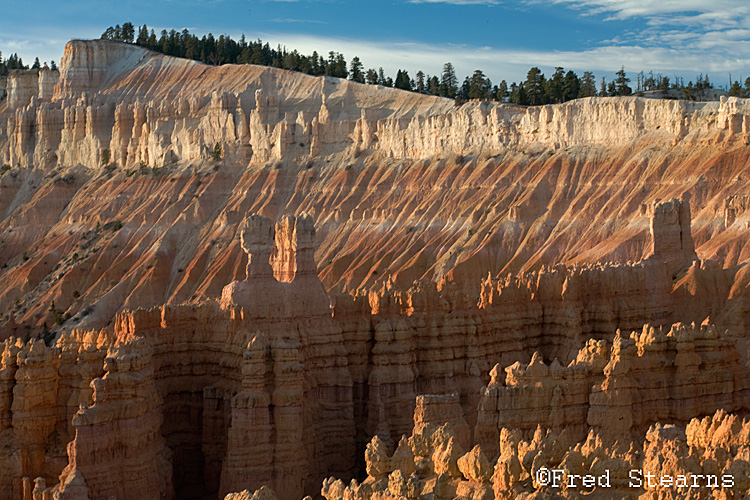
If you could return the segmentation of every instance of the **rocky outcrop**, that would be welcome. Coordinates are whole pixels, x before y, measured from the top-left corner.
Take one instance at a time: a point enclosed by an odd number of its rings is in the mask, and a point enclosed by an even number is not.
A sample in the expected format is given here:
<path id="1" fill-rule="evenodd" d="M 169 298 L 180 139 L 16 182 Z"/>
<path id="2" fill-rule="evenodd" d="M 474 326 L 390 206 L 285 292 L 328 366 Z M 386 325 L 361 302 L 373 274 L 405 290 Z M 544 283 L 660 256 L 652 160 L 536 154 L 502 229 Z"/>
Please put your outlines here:
<path id="1" fill-rule="evenodd" d="M 516 429 L 526 434 L 533 432 L 539 425 L 559 431 L 565 430 L 573 439 L 580 439 L 588 433 L 587 417 L 589 408 L 589 398 L 593 385 L 603 378 L 602 371 L 608 360 L 606 342 L 589 340 L 570 364 L 564 367 L 556 358 L 550 365 L 545 364 L 537 352 L 527 366 L 517 362 L 503 369 L 498 363 L 490 373 L 490 383 L 482 390 L 474 439 L 491 456 L 497 455 L 500 432 L 503 428 Z"/>
<path id="2" fill-rule="evenodd" d="M 172 485 L 171 454 L 161 434 L 162 416 L 161 409 L 162 401 L 155 389 L 150 349 L 145 340 L 133 340 L 110 349 L 104 362 L 105 375 L 92 381 L 93 405 L 82 404 L 72 420 L 76 437 L 68 446 L 68 464 L 61 474 L 58 496 L 61 500 L 80 499 L 84 493 L 90 499 L 102 498 L 141 499 L 146 497 L 167 500 L 175 497 Z"/>
<path id="3" fill-rule="evenodd" d="M 326 288 L 336 293 L 378 290 L 390 280 L 397 290 L 407 290 L 414 281 L 455 281 L 474 298 L 487 274 L 504 276 L 562 264 L 641 261 L 653 254 L 649 229 L 656 201 L 691 196 L 698 226 L 693 228 L 696 252 L 729 268 L 745 260 L 741 203 L 726 203 L 747 195 L 742 170 L 749 155 L 744 142 L 747 102 L 733 98 L 721 103 L 689 103 L 631 98 L 578 100 L 564 105 L 526 108 L 501 104 L 470 102 L 458 108 L 448 99 L 247 65 L 214 67 L 152 53 L 140 47 L 102 40 L 68 44 L 59 76 L 43 69 L 0 104 L 1 212 L 0 310 L 14 313 L 16 324 L 41 330 L 52 302 L 70 315 L 72 326 L 99 329 L 110 323 L 118 311 L 218 298 L 226 283 L 243 279 L 244 257 L 234 236 L 246 213 L 258 213 L 275 220 L 288 215 L 315 214 L 319 235 L 319 274 Z M 664 207 L 655 231 L 684 228 L 689 218 L 684 202 L 671 217 Z M 653 260 L 668 267 L 689 263 L 689 241 L 677 240 L 686 253 Z M 283 283 L 293 270 L 279 268 L 274 259 L 272 267 Z M 680 249 L 665 235 L 665 253 Z M 727 285 L 714 293 L 726 298 L 733 283 Z M 280 256 L 296 249 L 277 244 Z M 218 143 L 220 160 L 211 159 Z M 728 229 L 715 235 L 719 223 Z"/>
<path id="4" fill-rule="evenodd" d="M 255 67 L 232 67 L 210 68 L 199 63 L 154 54 L 138 46 L 102 40 L 92 41 L 72 41 L 65 47 L 58 84 L 47 69 L 25 80 L 9 78 L 8 91 L 10 108 L 19 109 L 29 106 L 31 94 L 58 107 L 76 103 L 75 117 L 55 125 L 55 135 L 79 134 L 84 147 L 79 149 L 81 163 L 93 167 L 100 166 L 100 151 L 109 148 L 114 158 L 128 166 L 143 161 L 151 165 L 175 159 L 196 160 L 217 142 L 237 151 L 248 138 L 255 161 L 284 158 L 313 157 L 349 148 L 354 153 L 373 150 L 391 158 L 428 158 L 437 152 L 464 155 L 480 149 L 495 150 L 532 147 L 559 149 L 583 143 L 617 147 L 649 135 L 666 144 L 682 141 L 701 142 L 706 139 L 743 140 L 748 128 L 747 108 L 743 101 L 732 98 L 716 103 L 691 103 L 632 98 L 606 101 L 590 99 L 558 106 L 524 107 L 471 103 L 454 110 L 449 100 L 377 89 L 377 93 L 393 99 L 393 106 L 372 101 L 375 88 L 331 78 L 316 78 Z M 24 164 L 39 163 L 37 153 L 11 147 L 11 162 Z M 9 138 L 23 128 L 24 122 L 16 115 L 9 124 Z M 56 154 L 64 166 L 74 165 L 75 156 Z M 269 86 L 284 86 L 284 94 L 268 92 Z M 168 119 L 168 127 L 156 126 L 159 119 Z M 170 97 L 157 103 L 149 100 L 163 96 Z M 287 85 L 283 80 L 295 80 L 295 85 Z M 66 149 L 75 145 L 61 141 Z M 38 102 L 26 110 L 34 112 Z"/>
<path id="5" fill-rule="evenodd" d="M 162 406 L 165 422 L 161 430 L 172 453 L 176 491 L 203 491 L 208 495 L 270 485 L 284 498 L 294 498 L 310 492 L 328 469 L 348 474 L 354 465 L 354 426 L 352 384 L 340 327 L 333 321 L 327 295 L 315 273 L 315 231 L 310 216 L 289 217 L 275 223 L 259 215 L 249 215 L 240 232 L 241 247 L 247 252 L 246 279 L 226 285 L 220 302 L 208 303 L 200 307 L 171 306 L 119 316 L 115 334 L 124 343 L 142 335 L 154 345 L 155 385 L 164 402 Z M 290 271 L 285 282 L 275 279 L 273 265 Z"/>
<path id="6" fill-rule="evenodd" d="M 52 99 L 54 90 L 60 76 L 59 72 L 50 70 L 46 67 L 38 70 L 27 70 L 14 71 L 5 79 L 3 87 L 0 91 L 1 96 L 5 90 L 7 100 L 7 104 L 10 109 L 17 109 L 26 107 L 33 103 L 34 106 L 38 105 L 43 101 L 48 101 Z"/>
<path id="7" fill-rule="evenodd" d="M 674 276 L 679 272 L 688 269 L 693 261 L 698 260 L 695 251 L 691 231 L 690 198 L 688 194 L 679 200 L 673 199 L 667 202 L 655 203 L 652 209 L 651 224 L 650 228 L 652 240 L 652 254 L 650 258 L 664 263 L 669 274 Z"/>
<path id="8" fill-rule="evenodd" d="M 27 342 L 12 338 L 5 341 L 2 347 L 0 377 L 2 390 L 0 397 L 0 438 L 5 444 L 0 454 L 6 466 L 0 476 L 0 485 L 14 498 L 22 498 L 23 478 L 39 478 L 46 485 L 53 486 L 67 462 L 65 447 L 74 437 L 71 421 L 80 404 L 91 403 L 92 391 L 88 386 L 92 379 L 102 374 L 104 354 L 97 348 L 108 344 L 106 333 L 100 334 L 75 332 L 60 339 L 54 347 L 47 347 L 42 340 L 31 340 Z"/>
<path id="9" fill-rule="evenodd" d="M 746 408 L 750 389 L 747 384 L 748 368 L 733 339 L 719 334 L 714 326 L 688 326 L 677 324 L 668 331 L 646 325 L 640 332 L 634 332 L 627 338 L 618 333 L 609 354 L 604 342 L 590 340 L 568 366 L 563 366 L 556 360 L 547 366 L 536 353 L 527 367 L 518 362 L 506 368 L 504 379 L 499 365 L 492 369 L 490 385 L 483 389 L 474 439 L 492 454 L 497 453 L 498 434 L 502 428 L 518 430 L 528 436 L 539 426 L 565 432 L 574 441 L 582 440 L 591 428 L 610 441 L 628 439 L 645 431 L 647 427 L 657 422 L 669 422 L 684 426 L 689 418 L 710 413 L 719 408 L 729 411 L 740 411 Z"/>
<path id="10" fill-rule="evenodd" d="M 51 356 L 40 341 L 28 345 L 53 367 L 42 386 L 56 386 L 57 395 L 29 406 L 39 417 L 24 414 L 14 394 L 24 394 L 20 364 L 23 344 L 6 343 L 4 381 L 14 392 L 10 426 L 14 435 L 45 436 L 58 427 L 69 444 L 66 459 L 36 451 L 36 465 L 8 476 L 9 484 L 51 468 L 40 461 L 58 464 L 61 479 L 41 477 L 63 498 L 139 495 L 156 490 L 163 499 L 189 491 L 222 495 L 269 484 L 284 500 L 313 492 L 328 470 L 348 475 L 356 471 L 355 450 L 363 451 L 365 469 L 397 492 L 417 491 L 420 474 L 468 479 L 486 486 L 460 486 L 471 495 L 489 495 L 490 461 L 501 452 L 502 428 L 511 428 L 527 439 L 540 424 L 579 441 L 593 428 L 606 440 L 629 439 L 660 419 L 686 424 L 686 419 L 722 407 L 738 410 L 745 406 L 747 369 L 731 337 L 719 336 L 715 328 L 677 325 L 668 332 L 649 326 L 627 338 L 607 333 L 611 327 L 670 316 L 669 277 L 662 262 L 649 261 L 629 266 L 558 267 L 505 280 L 486 280 L 477 306 L 454 283 L 418 284 L 406 292 L 386 289 L 363 296 L 338 296 L 333 310 L 315 271 L 315 229 L 310 216 L 289 217 L 277 223 L 253 214 L 241 225 L 240 246 L 247 253 L 245 279 L 226 285 L 220 301 L 196 306 L 165 306 L 118 315 L 113 336 L 86 331 L 60 337 Z M 506 368 L 504 381 L 498 364 L 490 371 L 487 361 L 526 358 L 541 345 L 564 358 L 584 334 L 605 337 L 588 341 L 567 367 L 555 360 L 549 367 L 537 353 L 527 365 L 515 362 Z M 35 422 L 42 431 L 25 432 L 18 415 L 27 427 Z M 130 443 L 113 456 L 113 441 Z M 615 344 L 609 356 L 606 347 L 611 337 Z M 398 436 L 410 433 L 421 437 L 410 440 Z M 31 452 L 43 443 L 25 445 Z"/>
<path id="11" fill-rule="evenodd" d="M 387 453 L 367 454 L 368 477 L 360 483 L 353 479 L 349 485 L 332 477 L 323 482 L 321 493 L 327 500 L 387 498 L 412 499 L 428 495 L 435 499 L 452 498 L 497 499 L 549 497 L 560 498 L 628 498 L 645 500 L 654 498 L 673 499 L 690 497 L 701 498 L 718 495 L 729 498 L 742 497 L 750 488 L 746 475 L 748 450 L 746 441 L 750 423 L 726 412 L 719 411 L 711 416 L 692 420 L 685 426 L 654 424 L 635 440 L 606 445 L 593 430 L 583 441 L 575 442 L 564 432 L 545 431 L 540 427 L 526 440 L 519 431 L 502 429 L 499 438 L 499 454 L 489 457 L 479 445 L 465 453 L 455 447 L 452 431 L 448 425 L 406 438 L 392 458 Z M 367 450 L 376 450 L 380 445 L 375 437 Z M 401 468 L 386 465 L 397 458 Z"/>

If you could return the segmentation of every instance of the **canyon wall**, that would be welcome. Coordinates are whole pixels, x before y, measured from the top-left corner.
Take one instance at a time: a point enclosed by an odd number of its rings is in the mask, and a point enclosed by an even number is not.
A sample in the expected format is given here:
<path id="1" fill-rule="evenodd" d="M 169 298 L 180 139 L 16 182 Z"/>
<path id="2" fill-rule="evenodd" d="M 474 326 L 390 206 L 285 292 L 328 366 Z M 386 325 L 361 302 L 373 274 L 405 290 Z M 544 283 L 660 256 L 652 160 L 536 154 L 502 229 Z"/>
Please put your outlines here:
<path id="1" fill-rule="evenodd" d="M 611 456 L 616 469 L 635 462 L 631 450 L 616 451 L 613 439 L 651 453 L 684 445 L 681 431 L 653 424 L 697 426 L 689 420 L 723 409 L 741 416 L 747 411 L 748 262 L 750 101 L 733 98 L 710 104 L 623 98 L 589 98 L 553 106 L 525 107 L 479 101 L 456 106 L 452 100 L 251 65 L 213 67 L 110 41 L 71 41 L 59 71 L 10 75 L 0 111 L 0 338 L 5 339 L 0 357 L 0 488 L 19 500 L 50 496 L 60 499 L 219 497 L 269 486 L 284 500 L 317 494 L 325 477 L 369 478 L 362 483 L 325 482 L 322 494 L 330 498 L 432 494 L 437 497 L 533 494 L 530 472 L 544 459 L 579 471 Z M 731 444 L 727 467 L 741 468 L 746 450 Z M 716 452 L 696 445 L 709 471 Z M 252 498 L 270 498 L 266 487 Z"/>
<path id="2" fill-rule="evenodd" d="M 724 408 L 732 412 L 746 410 L 748 398 L 746 356 L 737 349 L 737 333 L 718 333 L 715 327 L 676 326 L 667 331 L 649 325 L 625 339 L 618 329 L 650 322 L 667 326 L 674 309 L 671 273 L 683 274 L 695 268 L 695 253 L 687 239 L 683 249 L 657 243 L 673 236 L 675 226 L 690 232 L 690 224 L 663 214 L 689 212 L 688 200 L 673 200 L 652 206 L 652 245 L 656 252 L 643 262 L 621 265 L 557 267 L 510 278 L 483 281 L 480 296 L 472 299 L 454 283 L 417 284 L 405 292 L 385 289 L 364 295 L 337 295 L 333 306 L 315 271 L 315 228 L 311 216 L 285 217 L 276 223 L 256 214 L 242 222 L 238 241 L 246 255 L 245 279 L 225 285 L 220 299 L 197 305 L 166 305 L 117 315 L 113 333 L 76 332 L 59 338 L 51 349 L 41 341 L 5 341 L 6 431 L 26 452 L 16 469 L 8 469 L 4 480 L 20 499 L 23 478 L 40 477 L 39 484 L 62 499 L 154 496 L 165 499 L 193 494 L 210 496 L 269 486 L 284 500 L 314 493 L 327 475 L 356 476 L 367 470 L 368 442 L 375 435 L 382 450 L 405 447 L 403 435 L 448 424 L 454 429 L 456 445 L 467 449 L 474 443 L 494 457 L 503 427 L 528 436 L 541 424 L 581 441 L 592 428 L 606 440 L 631 439 L 659 420 L 685 425 L 687 419 Z M 26 350 L 45 364 L 28 375 Z M 37 401 L 26 395 L 25 382 L 37 380 Z M 556 359 L 546 366 L 539 352 Z M 445 442 L 438 454 L 453 453 Z M 507 365 L 504 381 L 499 362 Z"/>

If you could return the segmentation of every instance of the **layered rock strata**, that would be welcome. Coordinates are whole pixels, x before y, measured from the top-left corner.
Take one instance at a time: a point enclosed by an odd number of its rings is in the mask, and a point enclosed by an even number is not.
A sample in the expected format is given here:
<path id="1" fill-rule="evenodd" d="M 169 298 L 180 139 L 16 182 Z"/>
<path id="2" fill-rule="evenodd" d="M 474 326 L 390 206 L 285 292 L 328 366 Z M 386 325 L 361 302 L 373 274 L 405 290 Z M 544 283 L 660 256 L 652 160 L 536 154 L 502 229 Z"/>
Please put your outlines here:
<path id="1" fill-rule="evenodd" d="M 520 495 L 534 491 L 527 478 L 545 435 L 534 430 L 551 426 L 555 453 L 586 437 L 590 426 L 600 435 L 585 447 L 620 456 L 610 440 L 641 442 L 651 423 L 680 424 L 722 408 L 740 413 L 747 409 L 746 340 L 750 317 L 747 227 L 748 102 L 736 98 L 705 104 L 621 98 L 580 100 L 557 106 L 529 107 L 473 102 L 458 107 L 450 100 L 253 66 L 210 67 L 119 43 L 74 41 L 67 45 L 60 74 L 12 75 L 0 107 L 0 333 L 5 338 L 0 367 L 0 487 L 15 499 L 54 495 L 61 499 L 212 496 L 269 485 L 285 500 L 316 493 L 324 476 L 371 476 L 371 483 L 326 483 L 326 495 L 457 496 Z M 603 454 L 569 458 L 594 468 Z M 669 451 L 679 445 L 657 436 L 653 441 Z M 716 328 L 683 326 L 708 319 Z M 498 455 L 507 455 L 496 486 Z M 271 498 L 266 489 L 253 498 Z"/>
<path id="2" fill-rule="evenodd" d="M 67 45 L 60 71 L 9 76 L 9 96 L 0 103 L 0 214 L 0 305 L 3 337 L 27 326 L 36 333 L 55 322 L 50 305 L 69 315 L 68 327 L 103 328 L 118 311 L 218 298 L 227 282 L 244 279 L 241 247 L 233 237 L 247 212 L 278 219 L 287 214 L 314 213 L 320 229 L 320 278 L 334 292 L 378 289 L 390 280 L 402 291 L 415 280 L 438 281 L 447 277 L 476 294 L 486 273 L 505 275 L 560 264 L 642 260 L 652 253 L 649 235 L 650 207 L 659 200 L 692 196 L 696 222 L 694 239 L 702 258 L 715 258 L 730 273 L 716 295 L 728 301 L 736 277 L 731 269 L 750 255 L 745 247 L 747 180 L 742 174 L 749 157 L 746 142 L 748 103 L 735 97 L 718 103 L 690 103 L 632 98 L 578 100 L 564 105 L 527 108 L 500 104 L 470 102 L 460 107 L 445 99 L 249 65 L 213 67 L 156 54 L 135 46 L 105 41 L 74 41 Z M 669 253 L 690 242 L 663 240 Z M 281 281 L 288 280 L 292 269 L 277 269 Z M 679 212 L 677 229 L 690 215 Z M 211 159 L 218 143 L 222 159 Z"/>
<path id="3" fill-rule="evenodd" d="M 62 473 L 55 491 L 67 499 L 87 490 L 90 499 L 135 494 L 158 485 L 161 498 L 190 492 L 213 496 L 269 484 L 284 500 L 310 493 L 329 470 L 348 476 L 368 467 L 354 458 L 357 451 L 367 455 L 369 437 L 377 435 L 382 451 L 405 446 L 399 436 L 442 424 L 447 419 L 456 430 L 455 445 L 467 449 L 474 443 L 493 455 L 503 426 L 528 433 L 541 425 L 568 432 L 572 439 L 582 439 L 588 428 L 609 429 L 613 421 L 627 420 L 611 434 L 626 437 L 661 419 L 683 420 L 722 407 L 741 410 L 748 396 L 743 381 L 748 374 L 732 337 L 719 337 L 713 327 L 674 327 L 669 333 L 650 326 L 626 340 L 613 331 L 650 321 L 658 325 L 668 321 L 673 311 L 669 265 L 692 266 L 692 249 L 654 246 L 656 253 L 646 261 L 630 265 L 557 267 L 511 278 L 484 281 L 476 304 L 455 282 L 418 283 L 405 293 L 386 288 L 363 295 L 338 295 L 333 307 L 315 271 L 315 228 L 310 216 L 286 217 L 276 223 L 254 214 L 242 224 L 238 242 L 246 254 L 245 279 L 225 286 L 220 301 L 140 310 L 117 316 L 113 337 L 81 333 L 58 340 L 62 352 L 44 386 L 65 386 L 65 406 L 58 400 L 45 402 L 48 413 L 60 416 L 44 425 L 64 424 L 68 458 L 36 452 L 36 466 L 11 476 L 37 477 L 41 461 L 53 461 Z M 120 457 L 105 459 L 112 439 L 128 439 L 132 446 Z M 7 378 L 21 388 L 11 362 L 16 344 L 8 344 Z M 147 457 L 148 473 L 126 465 L 135 456 Z M 698 397 L 689 396 L 697 383 L 695 367 L 701 366 L 704 384 Z M 571 363 L 566 367 L 557 360 L 547 367 L 537 350 Z M 139 477 L 132 494 L 122 491 L 130 473 Z M 673 227 L 668 223 L 652 225 L 655 240 Z M 670 201 L 651 210 L 655 214 L 681 202 Z M 504 382 L 499 365 L 489 370 L 498 360 L 507 366 Z M 144 403 L 127 407 L 126 394 Z M 103 370 L 109 373 L 99 382 L 87 383 Z M 77 403 L 92 400 L 93 407 L 77 409 Z M 109 470 L 122 482 L 105 481 Z M 595 336 L 578 351 L 582 337 Z M 608 357 L 606 344 L 614 340 L 614 349 Z M 678 383 L 693 380 L 689 390 Z M 54 486 L 55 476 L 41 478 Z"/>
<path id="4" fill-rule="evenodd" d="M 89 385 L 93 379 L 103 374 L 103 362 L 109 340 L 106 333 L 74 332 L 59 339 L 55 347 L 47 347 L 42 340 L 30 340 L 25 343 L 19 339 L 7 339 L 2 346 L 0 371 L 2 383 L 0 437 L 4 445 L 0 454 L 4 466 L 0 475 L 0 486 L 14 499 L 21 498 L 23 492 L 22 477 L 39 478 L 52 487 L 66 464 L 66 446 L 76 436 L 72 421 L 81 404 L 91 404 L 93 392 Z"/>
<path id="5" fill-rule="evenodd" d="M 62 472 L 56 495 L 60 500 L 75 500 L 83 498 L 115 498 L 129 500 L 148 498 L 167 500 L 173 498 L 171 454 L 161 433 L 162 419 L 162 401 L 155 389 L 150 349 L 144 340 L 140 339 L 122 343 L 110 349 L 104 361 L 105 376 L 91 381 L 93 405 L 82 404 L 72 420 L 76 436 L 68 446 L 68 464 Z"/>
<path id="6" fill-rule="evenodd" d="M 247 219 L 241 232 L 241 244 L 247 255 L 247 279 L 231 283 L 224 289 L 221 301 L 194 307 L 166 307 L 120 316 L 114 334 L 123 342 L 143 336 L 154 348 L 155 386 L 164 401 L 162 432 L 172 453 L 177 492 L 204 490 L 206 494 L 226 493 L 247 487 L 272 486 L 284 499 L 304 495 L 330 469 L 349 474 L 354 463 L 354 426 L 352 386 L 341 330 L 332 318 L 328 298 L 315 272 L 314 249 L 314 227 L 310 216 L 288 217 L 277 223 L 255 214 Z M 287 270 L 286 281 L 277 281 L 273 269 Z"/>
<path id="7" fill-rule="evenodd" d="M 720 408 L 726 411 L 745 411 L 750 392 L 747 382 L 750 373 L 744 356 L 738 351 L 733 338 L 719 334 L 713 325 L 687 326 L 678 324 L 668 330 L 647 326 L 627 337 L 617 335 L 609 353 L 604 341 L 589 340 L 576 357 L 567 367 L 554 360 L 549 366 L 536 354 L 527 366 L 517 362 L 506 368 L 504 378 L 499 364 L 494 367 L 489 385 L 482 390 L 475 439 L 490 454 L 496 454 L 499 433 L 502 428 L 518 430 L 528 436 L 539 426 L 565 432 L 574 441 L 583 440 L 591 428 L 608 441 L 626 440 L 642 434 L 652 424 L 662 421 L 684 426 L 691 416 L 706 415 Z"/>
<path id="8" fill-rule="evenodd" d="M 652 131 L 663 142 L 698 141 L 707 136 L 721 140 L 744 139 L 750 126 L 744 101 L 732 98 L 709 104 L 636 99 L 610 101 L 612 105 L 601 109 L 596 98 L 558 106 L 524 107 L 475 103 L 454 111 L 450 100 L 416 95 L 381 88 L 376 91 L 397 101 L 387 107 L 372 95 L 374 88 L 334 78 L 318 78 L 249 65 L 212 68 L 199 63 L 162 56 L 137 46 L 107 41 L 69 41 L 60 65 L 59 83 L 51 71 L 8 78 L 8 108 L 20 111 L 9 119 L 6 135 L 11 140 L 4 154 L 14 164 L 28 165 L 40 162 L 37 145 L 45 136 L 60 137 L 60 142 L 74 151 L 62 163 L 76 159 L 88 166 L 99 166 L 101 149 L 111 150 L 112 158 L 130 165 L 143 161 L 152 165 L 167 160 L 197 160 L 215 141 L 236 148 L 248 139 L 255 161 L 327 154 L 345 147 L 355 152 L 378 149 L 390 157 L 419 159 L 431 156 L 434 152 L 464 154 L 481 149 L 523 148 L 534 144 L 559 150 L 582 142 L 611 146 L 624 145 Z M 65 119 L 28 136 L 22 132 L 27 124 L 36 123 L 38 102 L 29 107 L 31 97 L 50 101 L 47 112 L 66 108 Z M 283 86 L 284 93 L 266 93 L 265 88 Z M 156 126 L 159 119 L 167 120 L 169 126 Z M 222 82 L 218 90 L 212 83 Z"/>

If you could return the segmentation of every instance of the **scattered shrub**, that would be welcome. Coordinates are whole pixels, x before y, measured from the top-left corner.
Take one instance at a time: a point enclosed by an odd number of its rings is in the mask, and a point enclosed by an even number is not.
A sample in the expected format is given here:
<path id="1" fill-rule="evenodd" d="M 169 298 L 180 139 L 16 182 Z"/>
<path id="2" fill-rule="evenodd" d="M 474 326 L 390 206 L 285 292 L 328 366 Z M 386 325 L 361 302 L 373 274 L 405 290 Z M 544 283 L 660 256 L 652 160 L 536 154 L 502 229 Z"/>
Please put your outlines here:
<path id="1" fill-rule="evenodd" d="M 221 159 L 222 155 L 222 149 L 221 145 L 217 142 L 214 147 L 212 153 L 212 158 L 214 161 L 218 161 Z"/>
<path id="2" fill-rule="evenodd" d="M 65 321 L 67 319 L 64 314 L 64 311 L 55 307 L 54 300 L 51 304 L 49 311 L 52 313 L 54 321 L 58 325 L 62 325 Z"/>

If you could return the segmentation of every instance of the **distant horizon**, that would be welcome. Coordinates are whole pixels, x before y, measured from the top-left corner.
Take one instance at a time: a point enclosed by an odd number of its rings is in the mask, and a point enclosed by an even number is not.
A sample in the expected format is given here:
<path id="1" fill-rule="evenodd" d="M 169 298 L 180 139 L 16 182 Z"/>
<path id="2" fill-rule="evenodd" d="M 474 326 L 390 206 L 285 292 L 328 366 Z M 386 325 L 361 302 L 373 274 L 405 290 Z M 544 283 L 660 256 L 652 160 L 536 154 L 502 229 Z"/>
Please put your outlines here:
<path id="1" fill-rule="evenodd" d="M 494 0 L 424 0 L 344 3 L 334 0 L 273 0 L 246 2 L 235 0 L 193 0 L 181 3 L 178 9 L 174 1 L 77 2 L 74 7 L 40 0 L 19 5 L 2 0 L 4 15 L 0 22 L 0 50 L 5 58 L 16 52 L 28 66 L 38 57 L 42 63 L 60 62 L 65 44 L 72 39 L 97 39 L 110 26 L 130 22 L 137 26 L 146 24 L 159 35 L 161 29 L 180 31 L 185 28 L 195 35 L 228 35 L 237 40 L 244 34 L 248 40 L 260 39 L 274 47 L 280 45 L 303 54 L 341 52 L 348 62 L 357 55 L 367 69 L 383 67 L 387 75 L 393 77 L 399 69 L 406 70 L 413 79 L 417 71 L 439 76 L 445 62 L 453 63 L 460 81 L 478 68 L 495 83 L 523 81 L 529 68 L 536 66 L 548 77 L 557 65 L 581 75 L 585 70 L 609 81 L 622 66 L 634 84 L 639 71 L 692 81 L 700 74 L 708 74 L 715 88 L 727 88 L 733 80 L 743 83 L 750 73 L 750 5 L 740 0 L 718 0 L 708 5 L 698 0 L 655 3 L 651 0 L 533 0 L 511 3 Z"/>

